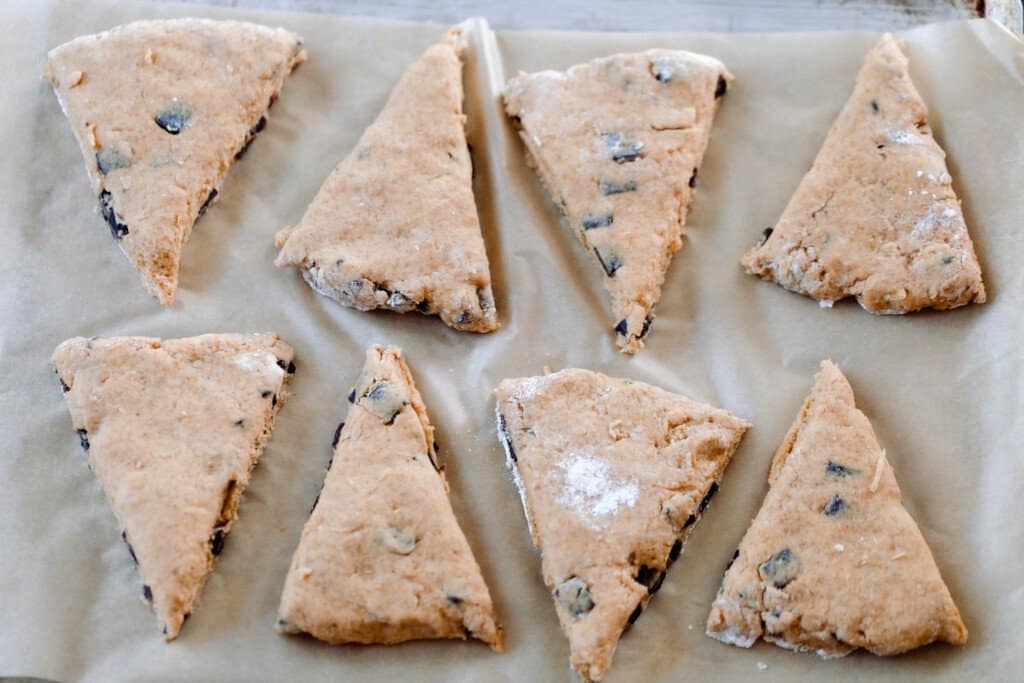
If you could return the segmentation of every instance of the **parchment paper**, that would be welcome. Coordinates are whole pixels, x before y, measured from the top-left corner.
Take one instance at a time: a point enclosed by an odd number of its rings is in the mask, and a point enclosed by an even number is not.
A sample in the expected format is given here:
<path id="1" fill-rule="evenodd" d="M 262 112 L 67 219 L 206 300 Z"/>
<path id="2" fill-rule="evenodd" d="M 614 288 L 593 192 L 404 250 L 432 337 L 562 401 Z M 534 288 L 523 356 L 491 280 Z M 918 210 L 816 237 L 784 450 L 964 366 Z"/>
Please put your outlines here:
<path id="1" fill-rule="evenodd" d="M 375 116 L 406 65 L 442 34 L 444 26 L 156 5 L 22 2 L 5 8 L 3 138 L 0 196 L 7 214 L 0 245 L 0 675 L 36 675 L 64 681 L 569 681 L 568 654 L 494 430 L 491 391 L 500 379 L 576 365 L 643 380 L 734 411 L 754 423 L 726 475 L 719 493 L 650 607 L 622 640 L 608 681 L 818 680 L 1012 680 L 1024 669 L 1020 635 L 1024 610 L 1024 491 L 1021 335 L 1024 305 L 1021 178 L 1024 47 L 1002 29 L 984 21 L 929 26 L 902 34 L 916 84 L 930 107 L 932 127 L 946 150 L 989 288 L 990 303 L 945 313 L 875 318 L 848 302 L 824 311 L 813 301 L 743 274 L 736 260 L 781 211 L 846 98 L 873 33 L 722 35 L 508 32 L 494 36 L 480 20 L 468 21 L 467 110 L 476 171 L 475 188 L 504 328 L 486 336 L 453 332 L 431 317 L 350 311 L 310 291 L 296 271 L 273 268 L 273 233 L 298 219 L 322 181 Z M 220 331 L 277 331 L 296 347 L 298 371 L 269 446 L 240 505 L 240 517 L 197 609 L 177 641 L 165 645 L 139 595 L 140 582 L 98 484 L 86 467 L 47 357 L 69 336 L 134 334 L 168 337 Z M 821 358 L 840 362 L 895 469 L 907 505 L 926 537 L 971 633 L 967 647 L 934 646 L 894 659 L 861 654 L 828 663 L 762 644 L 747 652 L 706 638 L 702 628 L 726 562 L 762 501 L 770 457 L 800 406 Z M 264 132 L 233 170 L 185 249 L 177 304 L 166 310 L 148 296 L 98 216 L 77 146 L 49 86 L 38 81 L 48 49 L 74 37 L 138 18 L 185 15 L 243 18 L 286 27 L 304 35 L 310 58 L 289 80 Z M 390 647 L 333 646 L 275 633 L 273 624 L 284 576 L 329 457 L 329 444 L 368 342 L 402 345 L 438 431 L 455 511 L 481 564 L 505 627 L 507 654 L 497 656 L 480 643 L 422 642 Z M 496 93 L 504 79 L 521 69 L 561 68 L 614 51 L 680 47 L 715 55 L 738 77 L 719 111 L 689 220 L 687 241 L 671 267 L 648 346 L 631 359 L 614 351 L 606 298 L 596 273 L 523 161 L 523 149 L 500 111 Z"/>

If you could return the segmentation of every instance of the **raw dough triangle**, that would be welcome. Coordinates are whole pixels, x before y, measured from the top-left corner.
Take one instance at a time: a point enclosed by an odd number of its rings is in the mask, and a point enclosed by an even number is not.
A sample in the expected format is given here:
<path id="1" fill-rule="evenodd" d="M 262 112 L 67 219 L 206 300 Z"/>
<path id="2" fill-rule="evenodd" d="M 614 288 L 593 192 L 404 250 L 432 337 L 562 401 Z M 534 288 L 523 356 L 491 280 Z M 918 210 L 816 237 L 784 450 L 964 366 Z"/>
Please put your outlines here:
<path id="1" fill-rule="evenodd" d="M 370 346 L 361 376 L 349 397 L 353 405 L 335 433 L 332 456 L 321 492 L 306 524 L 284 585 L 277 628 L 286 633 L 307 633 L 330 643 L 394 643 L 414 639 L 475 637 L 501 652 L 501 631 L 495 623 L 490 595 L 469 545 L 452 512 L 442 468 L 436 463 L 436 445 L 425 407 L 398 347 Z"/>
<path id="2" fill-rule="evenodd" d="M 516 122 L 528 151 L 527 159 L 562 210 L 572 229 L 604 274 L 604 286 L 611 293 L 618 347 L 631 354 L 643 346 L 672 256 L 680 248 L 682 232 L 717 105 L 732 77 L 718 60 L 684 51 L 652 50 L 642 53 L 619 54 L 575 66 L 564 72 L 547 71 L 519 75 L 507 84 L 504 94 L 506 112 Z"/>
<path id="3" fill-rule="evenodd" d="M 853 393 L 845 377 L 831 361 L 824 361 L 811 393 L 772 460 L 768 494 L 727 569 L 707 623 L 707 634 L 724 642 L 749 648 L 759 637 L 796 651 L 814 651 L 822 657 L 842 656 L 860 647 L 880 655 L 894 655 L 939 640 L 963 645 L 968 634 L 923 537 L 901 502 L 898 484 L 867 418 L 855 407 Z"/>
<path id="4" fill-rule="evenodd" d="M 439 43 L 429 48 L 404 74 L 373 124 L 365 131 L 353 151 L 331 172 L 298 225 L 281 230 L 275 239 L 280 252 L 275 262 L 279 267 L 298 266 L 308 284 L 319 293 L 362 311 L 382 308 L 402 313 L 414 311 L 438 315 L 448 326 L 465 331 L 490 332 L 499 327 L 491 285 L 490 272 L 472 190 L 472 165 L 464 130 L 462 68 L 461 55 L 464 47 L 455 28 Z"/>
<path id="5" fill-rule="evenodd" d="M 166 305 L 172 304 L 178 281 L 179 257 L 193 225 L 216 195 L 227 170 L 266 123 L 267 109 L 277 97 L 285 78 L 306 58 L 299 38 L 286 31 L 242 22 L 181 19 L 130 23 L 96 35 L 82 36 L 50 51 L 46 79 L 52 84 L 82 150 L 94 192 L 99 198 L 100 211 L 115 240 L 137 269 L 149 293 Z"/>
<path id="6" fill-rule="evenodd" d="M 927 110 L 908 73 L 908 62 L 894 38 L 886 33 L 868 54 L 852 94 L 829 133 L 810 171 L 805 175 L 775 227 L 767 229 L 761 243 L 741 258 L 746 271 L 818 300 L 828 308 L 835 301 L 852 295 L 868 311 L 881 314 L 901 314 L 925 308 L 947 309 L 986 299 L 980 268 L 945 161 L 945 155 L 927 126 Z"/>
<path id="7" fill-rule="evenodd" d="M 668 567 L 679 556 L 688 534 L 718 488 L 718 482 L 749 424 L 729 413 L 643 383 L 612 378 L 582 369 L 568 369 L 546 376 L 504 380 L 496 391 L 499 436 L 506 448 L 507 462 L 518 487 L 534 544 L 541 554 L 544 580 L 552 592 L 558 616 L 571 648 L 571 667 L 586 681 L 598 681 L 606 674 L 621 634 L 640 614 L 652 594 L 659 589 Z"/>
<path id="8" fill-rule="evenodd" d="M 214 334 L 163 341 L 147 337 L 72 338 L 59 345 L 52 357 L 80 441 L 118 521 L 124 538 L 143 578 L 142 597 L 155 611 L 168 641 L 176 637 L 185 618 L 192 612 L 235 519 L 240 496 L 268 439 L 294 365 L 292 348 L 274 334 Z"/>

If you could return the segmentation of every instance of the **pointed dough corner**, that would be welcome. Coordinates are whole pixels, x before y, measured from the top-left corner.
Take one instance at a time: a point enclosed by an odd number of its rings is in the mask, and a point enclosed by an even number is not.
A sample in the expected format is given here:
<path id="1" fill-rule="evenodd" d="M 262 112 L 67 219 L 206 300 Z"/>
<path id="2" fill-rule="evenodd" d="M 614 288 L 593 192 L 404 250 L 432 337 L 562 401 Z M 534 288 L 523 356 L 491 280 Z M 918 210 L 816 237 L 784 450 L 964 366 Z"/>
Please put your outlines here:
<path id="1" fill-rule="evenodd" d="M 447 43 L 455 50 L 457 55 L 462 56 L 466 47 L 466 42 L 463 34 L 463 30 L 459 25 L 455 25 L 450 27 L 442 41 L 443 43 Z"/>

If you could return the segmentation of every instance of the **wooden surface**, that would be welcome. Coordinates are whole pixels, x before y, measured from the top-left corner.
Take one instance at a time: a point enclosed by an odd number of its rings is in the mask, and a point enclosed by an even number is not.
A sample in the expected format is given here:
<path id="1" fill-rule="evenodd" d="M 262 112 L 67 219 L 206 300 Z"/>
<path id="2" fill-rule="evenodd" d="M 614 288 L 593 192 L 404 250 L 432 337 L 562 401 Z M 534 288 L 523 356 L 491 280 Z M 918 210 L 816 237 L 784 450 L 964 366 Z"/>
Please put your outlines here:
<path id="1" fill-rule="evenodd" d="M 497 29 L 540 28 L 587 30 L 752 32 L 757 31 L 809 31 L 835 29 L 900 30 L 926 23 L 987 16 L 1021 34 L 1021 0 L 708 0 L 632 2 L 620 0 L 448 0 L 442 3 L 435 0 L 190 0 L 214 5 L 358 15 L 393 19 L 430 20 L 445 23 L 456 23 L 470 16 L 483 16 Z"/>

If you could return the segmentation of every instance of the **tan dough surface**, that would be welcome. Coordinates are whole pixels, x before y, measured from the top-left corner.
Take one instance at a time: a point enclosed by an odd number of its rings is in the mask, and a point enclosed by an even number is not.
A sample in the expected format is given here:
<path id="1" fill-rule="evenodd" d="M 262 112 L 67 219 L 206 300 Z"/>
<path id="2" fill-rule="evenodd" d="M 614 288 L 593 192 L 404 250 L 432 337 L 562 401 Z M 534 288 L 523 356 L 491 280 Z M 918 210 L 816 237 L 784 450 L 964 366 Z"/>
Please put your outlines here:
<path id="1" fill-rule="evenodd" d="M 637 619 L 653 593 L 659 589 L 670 564 L 678 558 L 688 535 L 718 487 L 718 482 L 749 424 L 729 413 L 640 382 L 611 378 L 588 370 L 568 369 L 545 376 L 504 380 L 496 390 L 499 438 L 504 442 L 509 467 L 518 485 L 533 541 L 541 555 L 544 580 L 552 592 L 559 620 L 571 646 L 571 667 L 586 681 L 601 680 L 610 666 L 616 645 L 624 630 Z"/>
<path id="2" fill-rule="evenodd" d="M 370 346 L 362 373 L 349 397 L 353 404 L 335 436 L 334 452 L 320 494 L 303 532 L 284 585 L 277 629 L 287 633 L 305 632 L 330 643 L 394 643 L 414 639 L 475 637 L 501 652 L 501 630 L 495 623 L 491 598 L 477 563 L 449 503 L 443 470 L 437 465 L 433 428 L 399 348 Z"/>
<path id="3" fill-rule="evenodd" d="M 830 305 L 836 300 L 852 296 L 869 312 L 884 314 L 901 314 L 925 308 L 946 309 L 986 300 L 981 271 L 945 161 L 945 155 L 927 125 L 927 109 L 909 77 L 908 60 L 891 34 L 884 34 L 867 56 L 852 94 L 829 133 L 810 171 L 804 177 L 775 227 L 766 231 L 762 243 L 743 256 L 742 264 L 747 271 Z"/>
<path id="4" fill-rule="evenodd" d="M 99 197 L 101 213 L 117 243 L 135 266 L 149 292 L 164 304 L 172 303 L 177 286 L 180 254 L 195 222 L 213 199 L 229 167 L 266 123 L 267 112 L 288 75 L 306 56 L 297 35 L 245 22 L 180 19 L 130 23 L 96 35 L 82 36 L 50 51 L 46 79 L 52 84 L 82 150 L 94 193 Z"/>
<path id="5" fill-rule="evenodd" d="M 760 637 L 789 649 L 817 652 L 822 657 L 842 656 L 860 647 L 880 655 L 897 654 L 939 640 L 962 645 L 968 634 L 925 541 L 912 518 L 901 504 L 899 487 L 868 420 L 855 406 L 851 387 L 836 365 L 824 360 L 811 393 L 772 460 L 768 494 L 726 572 L 707 622 L 708 635 L 731 644 L 749 647 Z"/>
<path id="6" fill-rule="evenodd" d="M 143 599 L 153 607 L 167 640 L 175 639 L 185 618 L 193 611 L 237 514 L 237 504 L 268 438 L 293 367 L 293 349 L 274 334 L 212 334 L 164 341 L 147 337 L 74 338 L 61 343 L 51 358 L 61 381 L 71 416 L 92 470 L 100 482 L 143 579 Z"/>
<path id="7" fill-rule="evenodd" d="M 278 232 L 276 243 L 281 250 L 275 262 L 279 266 L 299 266 L 307 283 L 317 292 L 359 310 L 386 309 L 402 313 L 414 311 L 438 315 L 449 326 L 466 331 L 489 332 L 499 328 L 489 268 L 472 190 L 472 165 L 464 131 L 462 67 L 461 55 L 464 47 L 455 28 L 408 68 L 375 121 L 364 133 L 354 149 L 329 175 L 298 225 Z"/>
<path id="8" fill-rule="evenodd" d="M 733 77 L 717 59 L 682 51 L 652 50 L 640 53 L 619 54 L 575 66 L 565 72 L 547 71 L 516 76 L 504 87 L 505 112 L 513 119 L 528 150 L 527 162 L 533 166 L 579 239 L 603 273 L 604 286 L 611 295 L 617 345 L 629 354 L 643 346 L 672 256 L 680 248 L 683 229 L 717 105 Z"/>

